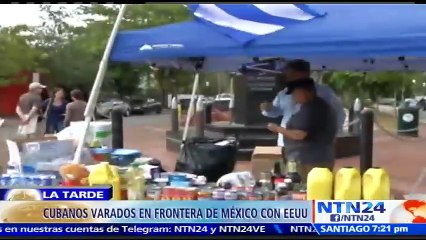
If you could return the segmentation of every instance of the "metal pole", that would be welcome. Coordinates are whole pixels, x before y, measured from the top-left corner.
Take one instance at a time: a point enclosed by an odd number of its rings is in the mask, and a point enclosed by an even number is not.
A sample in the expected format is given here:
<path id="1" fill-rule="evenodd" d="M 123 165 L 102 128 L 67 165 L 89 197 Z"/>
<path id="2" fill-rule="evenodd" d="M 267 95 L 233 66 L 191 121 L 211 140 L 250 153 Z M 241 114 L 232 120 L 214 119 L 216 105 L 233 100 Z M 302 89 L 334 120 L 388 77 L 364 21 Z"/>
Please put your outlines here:
<path id="1" fill-rule="evenodd" d="M 362 104 L 360 99 L 358 98 L 356 98 L 354 102 L 353 108 L 354 114 L 354 120 L 358 119 L 359 120 L 360 120 L 362 108 Z M 352 133 L 355 135 L 359 135 L 361 131 L 361 122 L 359 121 L 355 123 L 354 124 L 354 125 Z"/>
<path id="2" fill-rule="evenodd" d="M 213 102 L 209 102 L 205 107 L 205 123 L 207 124 L 211 124 L 212 122 L 212 114 Z"/>
<path id="3" fill-rule="evenodd" d="M 232 95 L 230 100 L 229 103 L 229 110 L 231 117 L 229 125 L 230 124 L 231 124 L 235 122 L 235 109 L 234 111 L 235 106 L 234 99 L 234 95 Z"/>
<path id="4" fill-rule="evenodd" d="M 347 128 L 348 132 L 348 133 L 353 134 L 354 134 L 354 125 L 349 123 L 352 123 L 354 120 L 355 118 L 354 109 L 352 105 L 348 111 L 348 124 L 349 122 L 348 129 Z"/>
<path id="5" fill-rule="evenodd" d="M 179 130 L 179 116 L 178 109 L 177 98 L 175 97 L 172 98 L 171 109 L 171 130 L 174 132 L 178 132 Z"/>
<path id="6" fill-rule="evenodd" d="M 195 98 L 196 92 L 198 88 L 199 80 L 199 73 L 197 72 L 196 71 L 195 75 L 193 87 L 190 101 L 189 110 L 188 108 L 186 119 L 185 126 L 182 139 L 182 143 L 186 141 L 187 139 L 189 128 L 190 121 L 192 116 L 191 116 L 194 111 L 195 107 Z"/>
<path id="7" fill-rule="evenodd" d="M 204 104 L 203 99 L 202 97 L 199 97 L 197 101 L 196 112 L 195 116 L 196 132 L 196 136 L 199 137 L 204 137 L 205 123 L 205 108 Z"/>
<path id="8" fill-rule="evenodd" d="M 361 126 L 360 139 L 360 170 L 362 174 L 368 169 L 373 167 L 373 142 L 374 120 L 374 114 L 372 110 L 368 109 L 364 109 L 360 115 Z"/>
<path id="9" fill-rule="evenodd" d="M 115 149 L 120 149 L 124 147 L 123 140 L 124 137 L 123 132 L 123 114 L 121 110 L 119 109 L 114 109 L 111 114 L 112 128 L 112 148 Z"/>
<path id="10" fill-rule="evenodd" d="M 231 116 L 230 123 L 231 124 L 235 122 L 235 117 L 234 119 L 235 113 L 235 109 L 234 111 L 235 105 L 235 94 L 234 90 L 235 82 L 235 76 L 233 75 L 231 75 L 231 89 L 230 94 L 231 92 L 231 98 L 229 104 L 229 111 Z"/>
<path id="11" fill-rule="evenodd" d="M 100 62 L 99 68 L 94 82 L 88 102 L 85 111 L 85 117 L 84 132 L 81 137 L 78 143 L 77 149 L 75 153 L 73 163 L 79 163 L 85 140 L 87 133 L 98 97 L 104 78 L 105 73 L 107 69 L 108 60 L 116 37 L 123 17 L 126 9 L 127 4 L 122 4 L 117 17 L 116 21 L 114 25 L 105 50 L 102 58 Z"/>

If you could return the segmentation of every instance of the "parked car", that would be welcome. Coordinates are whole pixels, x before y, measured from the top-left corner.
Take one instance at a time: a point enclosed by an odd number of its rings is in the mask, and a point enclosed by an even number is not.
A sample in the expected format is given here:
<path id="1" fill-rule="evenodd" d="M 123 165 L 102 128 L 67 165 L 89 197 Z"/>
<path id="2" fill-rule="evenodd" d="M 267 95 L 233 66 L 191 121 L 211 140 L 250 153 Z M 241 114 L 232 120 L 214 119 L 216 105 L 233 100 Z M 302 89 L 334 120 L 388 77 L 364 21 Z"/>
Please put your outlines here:
<path id="1" fill-rule="evenodd" d="M 145 99 L 143 98 L 138 98 L 130 100 L 130 103 L 131 113 L 140 113 L 138 114 L 153 113 L 160 114 L 162 111 L 162 104 L 154 99 L 150 98 Z"/>
<path id="2" fill-rule="evenodd" d="M 216 100 L 230 100 L 234 97 L 233 94 L 229 93 L 223 93 L 216 95 L 215 101 Z"/>
<path id="3" fill-rule="evenodd" d="M 111 98 L 113 99 L 109 99 L 101 101 L 97 104 L 95 112 L 96 112 L 97 117 L 103 117 L 110 118 L 111 113 L 113 109 L 120 109 L 123 114 L 123 116 L 127 117 L 131 115 L 131 109 L 130 105 L 126 102 L 120 99 Z"/>
<path id="4" fill-rule="evenodd" d="M 410 98 L 406 98 L 404 101 L 404 105 L 410 107 L 416 107 L 418 102 L 416 99 Z"/>

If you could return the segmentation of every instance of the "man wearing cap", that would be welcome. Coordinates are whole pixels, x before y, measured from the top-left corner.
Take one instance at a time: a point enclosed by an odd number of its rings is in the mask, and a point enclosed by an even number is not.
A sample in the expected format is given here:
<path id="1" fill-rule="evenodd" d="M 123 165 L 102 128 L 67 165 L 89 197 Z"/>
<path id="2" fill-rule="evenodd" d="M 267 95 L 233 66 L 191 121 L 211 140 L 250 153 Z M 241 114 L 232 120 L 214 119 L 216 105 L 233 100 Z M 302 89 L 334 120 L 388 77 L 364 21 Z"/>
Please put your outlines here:
<path id="1" fill-rule="evenodd" d="M 306 181 L 307 175 L 312 168 L 316 167 L 333 168 L 334 164 L 334 149 L 333 145 L 337 130 L 337 120 L 334 109 L 324 100 L 317 95 L 314 81 L 310 78 L 304 78 L 296 81 L 292 81 L 287 84 L 286 95 L 291 95 L 296 104 L 300 104 L 300 109 L 290 117 L 284 128 L 272 123 L 268 124 L 268 129 L 274 132 L 281 133 L 284 137 L 284 142 L 286 147 L 285 152 L 286 159 L 293 159 L 300 162 L 299 170 L 302 180 Z"/>
<path id="2" fill-rule="evenodd" d="M 37 123 L 38 117 L 40 113 L 42 101 L 41 96 L 42 90 L 47 87 L 37 82 L 34 82 L 29 85 L 29 91 L 26 93 L 20 96 L 16 110 L 17 115 L 19 116 L 22 122 L 18 130 L 19 134 L 25 135 L 29 137 L 37 132 Z"/>
<path id="3" fill-rule="evenodd" d="M 291 95 L 286 95 L 286 89 L 279 92 L 272 103 L 263 102 L 260 107 L 263 115 L 267 117 L 276 118 L 282 116 L 281 127 L 285 128 L 287 123 L 292 116 L 294 114 L 299 111 L 301 105 L 295 102 Z M 316 95 L 326 101 L 333 109 L 337 118 L 337 127 L 339 131 L 342 129 L 346 116 L 342 103 L 331 88 L 325 85 L 315 83 Z M 285 71 L 285 75 L 287 84 L 294 81 L 309 78 L 311 71 L 309 62 L 302 60 L 292 60 L 287 63 Z M 278 146 L 284 147 L 285 143 L 283 134 L 279 133 L 278 136 Z M 285 162 L 285 151 L 283 147 L 283 157 Z"/>

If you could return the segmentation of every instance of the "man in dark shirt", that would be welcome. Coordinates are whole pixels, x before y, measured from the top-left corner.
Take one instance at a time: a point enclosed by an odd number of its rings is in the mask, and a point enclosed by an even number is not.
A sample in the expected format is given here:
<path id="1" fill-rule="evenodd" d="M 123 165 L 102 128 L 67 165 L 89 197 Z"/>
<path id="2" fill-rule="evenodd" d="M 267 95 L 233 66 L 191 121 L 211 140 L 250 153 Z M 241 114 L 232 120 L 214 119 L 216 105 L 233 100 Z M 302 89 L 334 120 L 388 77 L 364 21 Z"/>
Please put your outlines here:
<path id="1" fill-rule="evenodd" d="M 85 118 L 84 114 L 87 104 L 84 100 L 84 96 L 82 91 L 78 89 L 75 89 L 71 91 L 71 97 L 73 101 L 73 102 L 67 104 L 64 122 L 64 126 L 69 126 L 71 122 L 79 121 L 83 121 Z"/>
<path id="2" fill-rule="evenodd" d="M 332 107 L 321 98 L 317 96 L 314 82 L 310 77 L 289 83 L 288 87 L 287 94 L 291 94 L 295 101 L 301 105 L 300 110 L 290 118 L 285 128 L 279 126 L 275 124 L 269 124 L 268 127 L 271 131 L 283 134 L 284 136 L 286 149 L 285 152 L 287 159 L 299 161 L 299 170 L 303 180 L 306 180 L 307 175 L 312 168 L 317 167 L 326 167 L 332 170 L 334 165 L 333 143 L 337 130 L 337 119 Z"/>

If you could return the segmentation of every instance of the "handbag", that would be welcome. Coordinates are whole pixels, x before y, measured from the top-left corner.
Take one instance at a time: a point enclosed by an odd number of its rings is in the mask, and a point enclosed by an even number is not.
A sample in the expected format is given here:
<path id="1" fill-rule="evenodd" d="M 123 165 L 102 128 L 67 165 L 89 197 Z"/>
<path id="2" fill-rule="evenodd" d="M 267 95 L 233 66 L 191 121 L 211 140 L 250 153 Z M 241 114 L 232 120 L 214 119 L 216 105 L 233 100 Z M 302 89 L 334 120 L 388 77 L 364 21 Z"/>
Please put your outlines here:
<path id="1" fill-rule="evenodd" d="M 51 106 L 53 103 L 52 98 L 49 98 L 48 103 L 46 107 L 46 109 L 43 114 L 44 115 L 42 115 L 38 117 L 38 121 L 39 123 L 42 122 L 42 121 L 47 119 L 47 115 L 50 110 Z"/>

